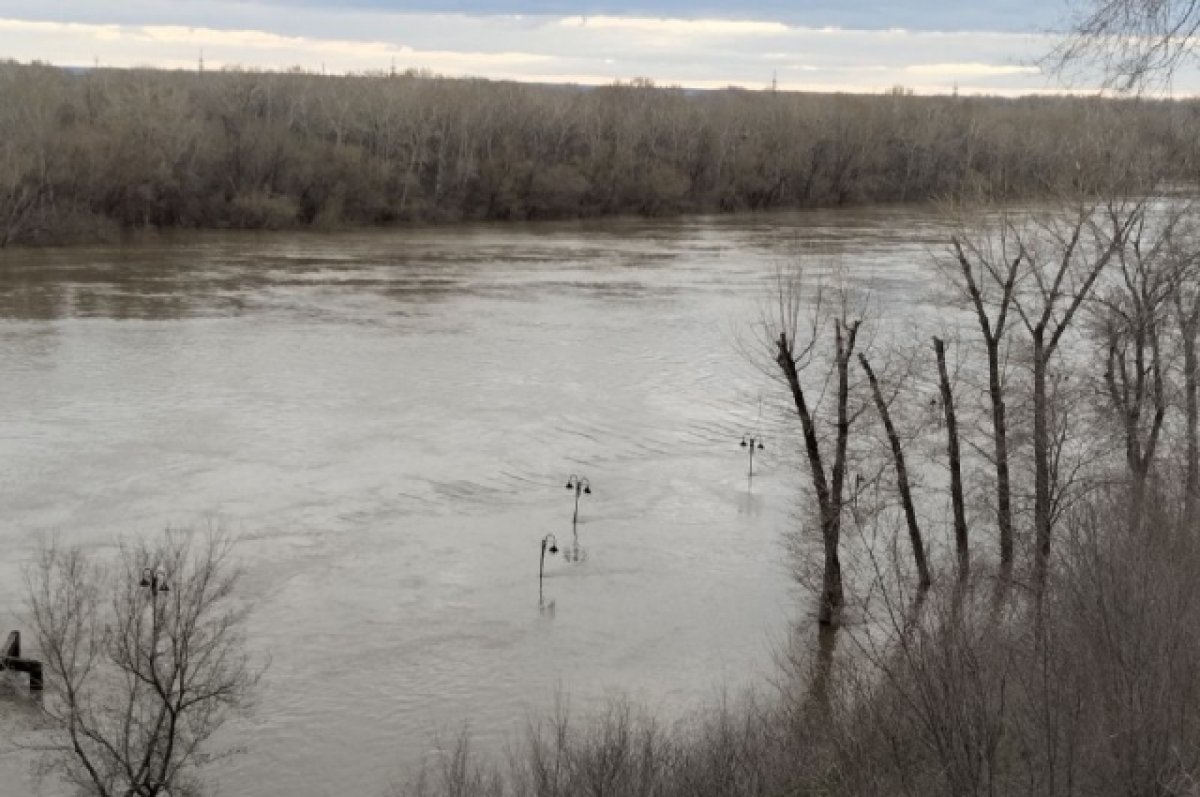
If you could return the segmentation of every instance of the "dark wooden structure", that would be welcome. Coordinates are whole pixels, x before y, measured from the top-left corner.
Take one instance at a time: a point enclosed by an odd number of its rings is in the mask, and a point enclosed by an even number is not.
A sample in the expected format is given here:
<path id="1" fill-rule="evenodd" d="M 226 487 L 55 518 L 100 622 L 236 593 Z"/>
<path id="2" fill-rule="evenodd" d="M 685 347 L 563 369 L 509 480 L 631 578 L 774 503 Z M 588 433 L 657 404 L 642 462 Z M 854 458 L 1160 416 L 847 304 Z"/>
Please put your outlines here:
<path id="1" fill-rule="evenodd" d="M 10 670 L 28 673 L 29 677 L 29 687 L 31 691 L 42 691 L 44 687 L 42 662 L 20 657 L 20 631 L 11 631 L 0 650 L 0 670 Z"/>

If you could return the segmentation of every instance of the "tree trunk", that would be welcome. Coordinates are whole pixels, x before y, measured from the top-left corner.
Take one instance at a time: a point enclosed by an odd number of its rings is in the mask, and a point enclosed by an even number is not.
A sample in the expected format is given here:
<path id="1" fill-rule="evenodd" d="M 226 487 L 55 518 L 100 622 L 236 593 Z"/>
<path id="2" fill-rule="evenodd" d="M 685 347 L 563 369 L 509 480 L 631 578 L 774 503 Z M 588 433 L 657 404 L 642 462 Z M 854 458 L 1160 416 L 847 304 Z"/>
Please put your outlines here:
<path id="1" fill-rule="evenodd" d="M 1035 554 L 1034 579 L 1035 587 L 1040 595 L 1044 586 L 1047 573 L 1050 545 L 1051 518 L 1050 513 L 1050 448 L 1048 418 L 1049 409 L 1046 383 L 1048 354 L 1044 341 L 1044 330 L 1039 327 L 1033 331 L 1033 357 L 1034 383 L 1033 387 L 1034 419 L 1033 444 L 1035 464 L 1035 501 L 1034 512 L 1036 549 Z"/>
<path id="2" fill-rule="evenodd" d="M 1011 502 L 1011 481 L 1008 457 L 1006 416 L 1000 360 L 1000 347 L 1006 332 L 1006 324 L 1020 267 L 1025 257 L 1023 252 L 1004 264 L 1003 280 L 998 278 L 1002 292 L 994 327 L 986 311 L 983 296 L 974 278 L 971 264 L 958 238 L 951 238 L 963 279 L 978 321 L 987 352 L 989 376 L 989 394 L 992 411 L 992 429 L 996 475 L 997 510 L 1000 556 L 1000 581 L 1005 582 L 1011 578 L 1014 556 L 1014 539 Z"/>
<path id="3" fill-rule="evenodd" d="M 1198 403 L 1198 380 L 1200 376 L 1196 340 L 1200 317 L 1200 297 L 1193 297 L 1194 304 L 1189 313 L 1185 313 L 1181 297 L 1176 295 L 1175 300 L 1182 340 L 1184 364 L 1184 385 L 1186 436 L 1185 516 L 1189 522 L 1195 522 L 1197 503 L 1200 498 L 1200 427 L 1200 407 Z"/>
<path id="4" fill-rule="evenodd" d="M 1014 539 L 1011 502 L 1011 481 L 1008 457 L 1007 440 L 1006 409 L 1001 378 L 999 355 L 999 340 L 988 340 L 989 392 L 992 409 L 992 419 L 995 465 L 997 481 L 997 517 L 999 536 L 1001 578 L 1006 581 L 1011 577 L 1014 558 Z"/>
<path id="5" fill-rule="evenodd" d="M 841 622 L 840 613 L 845 601 L 839 550 L 840 542 L 840 515 L 833 514 L 831 510 L 826 510 L 822 515 L 822 524 L 824 563 L 821 606 L 819 608 L 818 621 L 821 626 L 839 627 Z"/>
<path id="6" fill-rule="evenodd" d="M 1198 430 L 1198 364 L 1195 338 L 1185 335 L 1183 344 L 1185 368 L 1185 404 L 1187 447 L 1187 458 L 1185 482 L 1186 490 L 1186 516 L 1190 522 L 1195 519 L 1196 504 L 1200 494 L 1200 430 Z"/>
<path id="7" fill-rule="evenodd" d="M 1157 338 L 1158 330 L 1152 324 L 1148 331 L 1139 329 L 1132 337 L 1131 343 L 1134 349 L 1134 363 L 1127 363 L 1124 342 L 1115 333 L 1110 339 L 1104 379 L 1112 407 L 1122 417 L 1125 442 L 1125 453 L 1131 488 L 1130 515 L 1132 524 L 1141 524 L 1144 500 L 1167 408 L 1162 364 Z M 1143 442 L 1142 417 L 1148 401 L 1154 412 Z M 1150 347 L 1151 362 L 1146 364 L 1145 350 Z"/>
<path id="8" fill-rule="evenodd" d="M 831 479 L 832 485 L 828 508 L 830 533 L 826 536 L 827 560 L 831 557 L 833 565 L 829 570 L 833 577 L 829 582 L 827 596 L 837 601 L 834 605 L 839 611 L 844 601 L 840 562 L 837 549 L 840 544 L 840 532 L 850 421 L 848 409 L 849 393 L 849 368 L 859 328 L 859 321 L 845 326 L 840 318 L 835 323 L 835 337 L 838 378 L 837 411 L 837 433 L 834 464 Z M 838 620 L 834 618 L 830 622 L 837 625 Z"/>
<path id="9" fill-rule="evenodd" d="M 946 364 L 944 343 L 940 338 L 934 337 L 933 342 L 939 370 L 940 388 L 947 430 L 951 493 L 954 518 L 954 532 L 959 570 L 959 579 L 964 582 L 969 576 L 970 565 L 968 531 L 965 515 L 965 507 L 961 471 L 961 458 L 956 415 L 953 402 L 953 397 Z"/>
<path id="10" fill-rule="evenodd" d="M 897 485 L 905 515 L 921 590 L 928 589 L 932 582 L 922 538 L 914 508 L 902 446 L 876 377 L 864 355 L 859 353 L 859 361 L 868 378 L 876 406 L 884 426 L 891 447 L 897 475 Z"/>
<path id="11" fill-rule="evenodd" d="M 815 424 L 799 380 L 793 345 L 785 333 L 781 333 L 777 345 L 777 361 L 783 372 L 793 398 L 802 426 L 806 452 L 814 488 L 817 495 L 824 551 L 824 570 L 821 602 L 819 607 L 818 620 L 821 625 L 836 625 L 837 616 L 844 599 L 838 548 L 840 539 L 840 512 L 833 511 L 831 499 Z"/>

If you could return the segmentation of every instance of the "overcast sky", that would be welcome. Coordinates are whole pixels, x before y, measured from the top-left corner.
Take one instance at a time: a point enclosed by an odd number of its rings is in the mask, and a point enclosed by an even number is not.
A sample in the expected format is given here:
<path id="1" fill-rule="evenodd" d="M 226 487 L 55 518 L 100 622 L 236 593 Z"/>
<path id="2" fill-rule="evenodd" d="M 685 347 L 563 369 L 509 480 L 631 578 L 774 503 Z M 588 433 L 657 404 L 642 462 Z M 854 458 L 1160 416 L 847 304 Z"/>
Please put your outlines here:
<path id="1" fill-rule="evenodd" d="M 202 52 L 207 69 L 233 65 L 261 68 L 301 67 L 330 72 L 422 68 L 445 74 L 547 82 L 606 83 L 640 77 L 697 88 L 733 85 L 762 89 L 776 79 L 780 88 L 875 91 L 901 85 L 923 92 L 1029 93 L 1056 89 L 1033 62 L 1049 48 L 1068 17 L 1067 0 L 915 0 L 907 3 L 894 0 L 755 0 L 739 3 L 708 0 L 610 0 L 582 3 L 565 0 L 342 0 L 54 0 L 50 2 L 0 0 L 0 57 L 75 65 L 195 67 Z M 1191 74 L 1176 82 L 1176 91 L 1194 91 Z"/>

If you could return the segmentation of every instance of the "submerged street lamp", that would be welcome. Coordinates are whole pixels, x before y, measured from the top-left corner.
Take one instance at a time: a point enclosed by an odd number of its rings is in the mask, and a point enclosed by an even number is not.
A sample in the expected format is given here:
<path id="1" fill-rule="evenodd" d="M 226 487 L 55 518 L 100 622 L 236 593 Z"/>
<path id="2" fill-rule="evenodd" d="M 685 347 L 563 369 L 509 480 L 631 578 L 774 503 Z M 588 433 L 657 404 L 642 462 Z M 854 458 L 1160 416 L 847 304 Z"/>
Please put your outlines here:
<path id="1" fill-rule="evenodd" d="M 742 448 L 747 448 L 749 452 L 749 475 L 753 476 L 753 462 L 755 449 L 764 450 L 763 438 L 744 434 L 740 444 Z"/>
<path id="2" fill-rule="evenodd" d="M 139 586 L 148 589 L 154 597 L 159 593 L 165 593 L 170 591 L 167 581 L 167 575 L 163 570 L 147 568 L 142 568 Z"/>
<path id="3" fill-rule="evenodd" d="M 541 543 L 541 551 L 539 563 L 539 598 L 541 597 L 544 568 L 544 559 L 548 550 L 551 555 L 558 553 L 557 541 L 554 533 L 549 533 L 542 538 Z"/>
<path id="4" fill-rule="evenodd" d="M 591 494 L 590 486 L 590 482 L 587 478 L 571 474 L 566 485 L 566 489 L 575 491 L 575 505 L 573 519 L 573 525 L 577 523 L 578 515 L 579 500 L 581 494 Z"/>
<path id="5" fill-rule="evenodd" d="M 160 593 L 168 593 L 170 589 L 167 580 L 167 575 L 163 570 L 146 567 L 141 570 L 139 588 L 149 590 L 151 605 L 151 623 L 148 657 L 152 668 L 158 652 L 161 634 L 160 617 L 160 610 L 158 606 L 158 598 Z M 137 649 L 141 652 L 140 641 Z"/>

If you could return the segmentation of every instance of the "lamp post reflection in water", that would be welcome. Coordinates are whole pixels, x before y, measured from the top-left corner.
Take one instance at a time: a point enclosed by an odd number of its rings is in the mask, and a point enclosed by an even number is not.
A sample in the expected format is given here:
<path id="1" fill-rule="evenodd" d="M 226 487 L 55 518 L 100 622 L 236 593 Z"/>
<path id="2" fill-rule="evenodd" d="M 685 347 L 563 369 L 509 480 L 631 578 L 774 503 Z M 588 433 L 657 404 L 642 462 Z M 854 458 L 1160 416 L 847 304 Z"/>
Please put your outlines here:
<path id="1" fill-rule="evenodd" d="M 573 526 L 573 543 L 569 546 L 564 546 L 563 551 L 564 560 L 573 564 L 580 564 L 587 559 L 586 549 L 581 546 L 579 542 L 577 526 Z"/>
<path id="2" fill-rule="evenodd" d="M 755 449 L 764 450 L 763 438 L 759 436 L 749 435 L 744 434 L 740 444 L 742 448 L 747 448 L 749 453 L 749 468 L 748 475 L 753 477 L 753 464 Z"/>
<path id="3" fill-rule="evenodd" d="M 575 491 L 575 504 L 573 518 L 573 525 L 577 523 L 578 517 L 579 500 L 581 494 L 591 494 L 590 486 L 590 482 L 587 478 L 571 474 L 566 485 L 566 489 Z"/>

